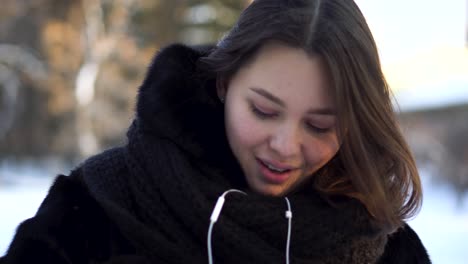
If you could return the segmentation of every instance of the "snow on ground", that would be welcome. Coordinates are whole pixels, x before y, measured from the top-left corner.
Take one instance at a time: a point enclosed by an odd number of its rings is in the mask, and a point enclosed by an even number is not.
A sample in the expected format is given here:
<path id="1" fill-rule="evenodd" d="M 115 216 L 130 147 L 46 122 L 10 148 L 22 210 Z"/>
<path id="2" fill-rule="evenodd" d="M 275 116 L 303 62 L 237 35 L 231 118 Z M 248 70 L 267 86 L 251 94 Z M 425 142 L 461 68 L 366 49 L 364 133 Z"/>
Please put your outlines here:
<path id="1" fill-rule="evenodd" d="M 425 194 L 423 207 L 420 213 L 410 224 L 416 231 L 422 240 L 435 264 L 443 263 L 460 264 L 465 263 L 468 258 L 468 194 L 464 198 L 463 206 L 457 206 L 455 193 L 446 185 L 432 183 L 428 177 L 423 177 L 423 183 Z M 32 169 L 22 169 L 14 171 L 0 167 L 0 256 L 5 253 L 18 224 L 24 220 L 33 216 L 45 196 L 54 177 L 47 177 L 46 172 Z M 12 175 L 20 176 L 17 180 L 8 182 Z"/>
<path id="2" fill-rule="evenodd" d="M 454 264 L 458 264 L 467 263 L 468 255 L 468 194 L 462 197 L 458 204 L 456 195 L 450 187 L 444 184 L 431 182 L 428 177 L 423 177 L 424 200 L 422 209 L 418 216 L 409 223 L 416 231 L 426 247 L 434 264 L 443 264 L 447 263 Z"/>
<path id="3" fill-rule="evenodd" d="M 4 255 L 19 223 L 33 216 L 46 195 L 50 185 L 52 184 L 54 174 L 49 170 L 27 165 L 19 168 L 2 164 L 0 167 L 0 256 Z"/>
<path id="4" fill-rule="evenodd" d="M 24 220 L 33 216 L 46 194 L 50 183 L 51 183 L 51 179 L 46 178 L 38 179 L 30 178 L 28 182 L 20 185 L 8 186 L 2 186 L 0 183 L 0 210 L 1 214 L 0 219 L 0 255 L 3 255 L 10 241 L 14 234 L 17 225 Z"/>

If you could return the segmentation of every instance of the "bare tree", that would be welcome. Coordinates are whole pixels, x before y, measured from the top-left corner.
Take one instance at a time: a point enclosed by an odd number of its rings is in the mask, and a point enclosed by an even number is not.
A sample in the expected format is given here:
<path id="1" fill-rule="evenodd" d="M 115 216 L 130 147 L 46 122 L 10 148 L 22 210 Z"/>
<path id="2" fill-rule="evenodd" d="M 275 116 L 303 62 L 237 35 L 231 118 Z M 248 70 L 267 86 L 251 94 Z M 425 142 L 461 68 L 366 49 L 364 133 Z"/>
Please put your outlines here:
<path id="1" fill-rule="evenodd" d="M 20 75 L 23 74 L 34 81 L 41 82 L 47 77 L 47 73 L 45 65 L 31 53 L 24 49 L 16 45 L 6 44 L 0 44 L 0 85 L 1 89 L 0 94 L 0 141 L 11 127 L 14 121 L 17 110 L 19 89 L 21 88 L 21 79 Z"/>
<path id="2" fill-rule="evenodd" d="M 95 97 L 96 87 L 96 81 L 100 70 L 103 64 L 116 49 L 116 45 L 125 35 L 129 26 L 135 0 L 96 1 L 94 0 L 82 0 L 82 6 L 85 18 L 84 37 L 85 54 L 83 62 L 78 72 L 75 83 L 75 97 L 78 104 L 77 118 L 78 144 L 81 155 L 86 156 L 95 153 L 100 149 L 99 142 L 94 132 L 92 121 L 93 109 L 92 104 Z M 108 16 L 110 21 L 106 21 L 103 10 L 104 4 L 111 8 Z"/>
<path id="3" fill-rule="evenodd" d="M 163 1 L 159 0 L 47 0 L 27 1 L 5 0 L 0 11 L 3 21 L 0 25 L 0 42 L 13 43 L 43 60 L 47 73 L 44 81 L 39 82 L 22 69 L 35 64 L 29 63 L 17 67 L 3 59 L 0 61 L 2 86 L 0 92 L 1 110 L 0 135 L 4 135 L 4 140 L 0 146 L 0 157 L 20 159 L 29 158 L 59 157 L 69 162 L 97 152 L 103 148 L 124 142 L 125 131 L 134 113 L 135 93 L 156 50 L 165 45 L 177 41 L 213 43 L 227 30 L 240 11 L 248 4 L 249 0 L 186 0 Z M 2 52 L 8 55 L 14 52 Z"/>

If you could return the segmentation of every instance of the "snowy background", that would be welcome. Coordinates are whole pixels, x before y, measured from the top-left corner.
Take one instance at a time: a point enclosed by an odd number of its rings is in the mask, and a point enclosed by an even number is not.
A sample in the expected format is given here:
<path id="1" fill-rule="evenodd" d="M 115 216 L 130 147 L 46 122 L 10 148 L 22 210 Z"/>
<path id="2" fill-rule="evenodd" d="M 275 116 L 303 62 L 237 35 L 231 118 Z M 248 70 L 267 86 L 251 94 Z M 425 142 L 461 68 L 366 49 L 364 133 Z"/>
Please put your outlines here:
<path id="1" fill-rule="evenodd" d="M 445 1 L 435 0 L 356 0 L 367 20 L 376 40 L 387 78 L 403 111 L 422 109 L 458 104 L 468 104 L 468 32 L 467 18 L 468 0 L 449 0 Z M 409 223 L 416 230 L 435 264 L 457 264 L 468 263 L 468 194 L 458 196 L 449 184 L 434 180 L 429 171 L 421 170 L 424 190 L 424 202 L 420 214 Z M 66 169 L 49 166 L 45 167 L 25 164 L 15 167 L 3 162 L 0 166 L 0 255 L 4 254 L 14 234 L 15 229 L 20 222 L 34 215 L 54 179 L 54 174 L 67 173 Z M 82 144 L 87 148 L 93 144 Z"/>

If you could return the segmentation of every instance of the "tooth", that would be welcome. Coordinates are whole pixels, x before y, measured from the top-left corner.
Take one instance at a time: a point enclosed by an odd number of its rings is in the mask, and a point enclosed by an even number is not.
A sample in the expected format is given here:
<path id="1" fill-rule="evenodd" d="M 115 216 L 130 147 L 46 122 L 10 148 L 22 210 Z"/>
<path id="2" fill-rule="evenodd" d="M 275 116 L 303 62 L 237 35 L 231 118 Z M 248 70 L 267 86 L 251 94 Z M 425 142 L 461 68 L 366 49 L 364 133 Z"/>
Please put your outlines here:
<path id="1" fill-rule="evenodd" d="M 279 169 L 275 167 L 270 164 L 267 164 L 268 168 L 278 172 L 282 172 L 286 171 L 286 169 L 282 170 L 283 169 Z"/>

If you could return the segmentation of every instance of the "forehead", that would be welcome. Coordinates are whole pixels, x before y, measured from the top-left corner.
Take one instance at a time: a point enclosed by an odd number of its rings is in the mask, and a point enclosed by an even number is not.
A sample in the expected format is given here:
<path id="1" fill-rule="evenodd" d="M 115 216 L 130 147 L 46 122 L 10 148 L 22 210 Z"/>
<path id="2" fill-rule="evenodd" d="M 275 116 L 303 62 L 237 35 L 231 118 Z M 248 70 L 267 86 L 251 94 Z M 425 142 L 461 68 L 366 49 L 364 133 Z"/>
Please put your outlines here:
<path id="1" fill-rule="evenodd" d="M 308 104 L 319 107 L 332 107 L 331 90 L 328 71 L 320 56 L 312 56 L 306 53 L 303 49 L 291 47 L 277 42 L 270 42 L 261 47 L 251 62 L 240 69 L 233 80 L 237 79 L 243 83 L 242 87 L 249 88 L 259 88 L 264 89 L 269 92 L 290 104 Z"/>

